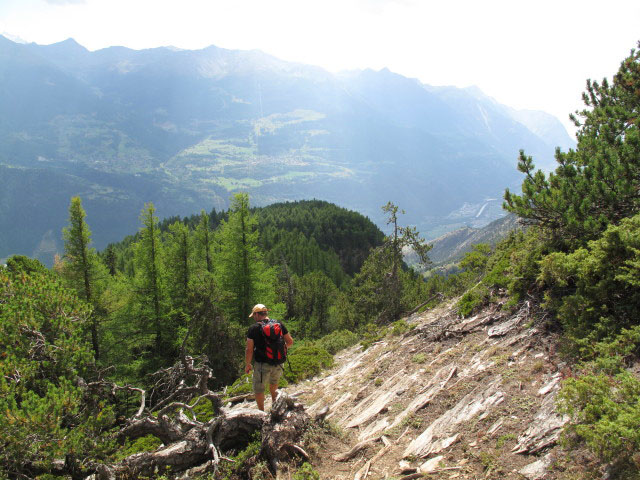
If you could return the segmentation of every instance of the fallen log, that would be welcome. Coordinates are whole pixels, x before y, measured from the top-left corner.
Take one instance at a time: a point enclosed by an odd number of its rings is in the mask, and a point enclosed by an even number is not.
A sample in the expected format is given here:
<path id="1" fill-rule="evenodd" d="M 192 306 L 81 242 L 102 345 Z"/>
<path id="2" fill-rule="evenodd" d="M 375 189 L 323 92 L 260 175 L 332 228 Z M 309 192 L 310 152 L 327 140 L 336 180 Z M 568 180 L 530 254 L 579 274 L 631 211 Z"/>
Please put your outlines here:
<path id="1" fill-rule="evenodd" d="M 204 424 L 194 426 L 179 440 L 152 452 L 145 452 L 133 455 L 116 464 L 96 466 L 96 474 L 87 477 L 97 480 L 114 480 L 122 478 L 134 478 L 144 476 L 152 476 L 154 472 L 169 468 L 176 472 L 187 470 L 209 462 L 209 470 L 215 470 L 221 459 L 217 449 L 240 448 L 248 443 L 252 433 L 260 429 L 267 418 L 267 414 L 257 409 L 244 409 L 219 416 Z"/>

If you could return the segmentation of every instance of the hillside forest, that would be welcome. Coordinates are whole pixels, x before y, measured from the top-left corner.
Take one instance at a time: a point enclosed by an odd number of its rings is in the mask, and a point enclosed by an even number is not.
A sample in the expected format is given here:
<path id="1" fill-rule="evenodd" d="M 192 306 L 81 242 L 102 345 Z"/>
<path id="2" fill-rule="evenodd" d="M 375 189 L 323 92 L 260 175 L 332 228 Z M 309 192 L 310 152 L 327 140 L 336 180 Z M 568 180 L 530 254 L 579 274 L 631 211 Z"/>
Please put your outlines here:
<path id="1" fill-rule="evenodd" d="M 262 302 L 270 308 L 270 316 L 284 321 L 295 339 L 282 385 L 315 375 L 332 364 L 332 355 L 340 349 L 360 342 L 365 349 L 388 329 L 402 329 L 404 315 L 436 305 L 442 298 L 457 298 L 457 315 L 466 318 L 501 295 L 510 298 L 498 308 L 515 310 L 525 301 L 535 305 L 536 321 L 561 337 L 559 348 L 568 366 L 557 409 L 571 417 L 562 439 L 565 450 L 586 449 L 593 460 L 589 478 L 599 478 L 599 466 L 606 465 L 608 478 L 640 479 L 640 321 L 640 114 L 640 52 L 633 49 L 610 81 L 587 81 L 583 110 L 572 116 L 578 129 L 576 150 L 556 151 L 557 168 L 549 175 L 535 168 L 534 159 L 521 150 L 518 166 L 524 177 L 520 193 L 505 190 L 504 209 L 517 215 L 524 227 L 509 234 L 495 246 L 477 245 L 460 261 L 458 273 L 446 276 L 418 274 L 404 263 L 403 254 L 411 248 L 423 265 L 428 265 L 428 247 L 414 227 L 403 226 L 401 209 L 390 202 L 383 207 L 390 233 L 386 236 L 364 216 L 321 201 L 301 201 L 251 209 L 248 194 L 235 194 L 228 210 L 160 221 L 151 202 L 140 213 L 140 232 L 97 252 L 91 246 L 90 222 L 77 196 L 70 201 L 64 251 L 51 270 L 25 256 L 12 256 L 0 270 L 0 408 L 4 413 L 0 418 L 0 476 L 11 478 L 82 478 L 103 472 L 107 465 L 123 479 L 135 474 L 123 468 L 137 453 L 150 451 L 177 436 L 215 419 L 222 403 L 251 389 L 241 369 L 251 305 Z M 264 478 L 241 466 L 245 460 L 260 461 L 260 449 L 247 451 L 247 443 L 219 452 L 234 457 L 234 464 L 205 473 L 202 478 Z M 295 476 L 299 479 L 319 478 L 307 462 Z M 147 474 L 155 479 L 172 477 L 171 470 Z"/>

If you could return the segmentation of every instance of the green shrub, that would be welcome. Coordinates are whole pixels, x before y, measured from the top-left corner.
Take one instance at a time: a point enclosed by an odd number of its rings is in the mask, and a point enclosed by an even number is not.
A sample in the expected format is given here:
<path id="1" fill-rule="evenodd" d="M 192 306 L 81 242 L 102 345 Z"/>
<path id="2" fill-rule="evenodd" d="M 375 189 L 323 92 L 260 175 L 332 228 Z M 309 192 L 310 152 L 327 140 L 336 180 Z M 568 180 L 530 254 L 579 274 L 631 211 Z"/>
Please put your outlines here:
<path id="1" fill-rule="evenodd" d="M 640 214 L 634 217 L 625 219 L 617 226 L 610 226 L 599 239 L 589 242 L 586 248 L 581 248 L 568 254 L 558 252 L 546 256 L 543 260 L 539 281 L 547 285 L 546 306 L 555 311 L 570 337 L 574 340 L 586 339 L 591 343 L 613 337 L 624 328 L 629 328 L 640 323 L 637 313 L 640 308 L 640 248 Z"/>
<path id="2" fill-rule="evenodd" d="M 262 444 L 261 430 L 257 430 L 252 436 L 246 448 L 230 458 L 234 462 L 223 462 L 220 464 L 219 475 L 215 478 L 220 478 L 224 480 L 228 480 L 232 478 L 237 478 L 244 471 L 248 470 L 247 461 L 259 455 Z"/>
<path id="3" fill-rule="evenodd" d="M 380 340 L 385 337 L 388 332 L 388 327 L 382 327 L 377 325 L 373 323 L 369 323 L 365 327 L 361 344 L 365 350 L 374 343 Z"/>
<path id="4" fill-rule="evenodd" d="M 212 403 L 207 399 L 202 399 L 194 406 L 193 410 L 199 421 L 205 422 L 211 420 L 214 416 L 214 409 Z M 191 418 L 192 417 L 189 411 L 185 411 L 185 414 Z M 194 402 L 189 402 L 190 405 Z"/>
<path id="5" fill-rule="evenodd" d="M 285 363 L 284 374 L 285 379 L 289 382 L 295 383 L 318 374 L 324 369 L 329 368 L 333 365 L 333 357 L 328 351 L 314 343 L 304 343 L 294 347 L 288 352 L 289 364 Z"/>
<path id="6" fill-rule="evenodd" d="M 242 464 L 247 460 L 252 457 L 259 454 L 262 444 L 262 440 L 261 431 L 257 430 L 252 436 L 249 443 L 246 448 L 238 453 L 234 458 L 238 464 Z"/>
<path id="7" fill-rule="evenodd" d="M 391 324 L 391 333 L 393 336 L 397 336 L 402 335 L 412 329 L 413 327 L 407 323 L 405 319 L 401 319 Z"/>
<path id="8" fill-rule="evenodd" d="M 532 287 L 536 287 L 540 268 L 539 262 L 550 250 L 550 240 L 539 230 L 532 228 L 524 232 L 522 231 L 513 232 L 497 245 L 494 253 L 489 259 L 486 269 L 487 273 L 483 280 L 483 284 L 487 286 L 507 289 L 515 302 L 524 297 L 527 293 L 531 293 Z"/>
<path id="9" fill-rule="evenodd" d="M 228 388 L 226 393 L 228 397 L 231 397 L 246 394 L 252 392 L 252 374 L 245 374 L 240 377 Z"/>
<path id="10" fill-rule="evenodd" d="M 91 309 L 70 290 L 66 288 L 54 273 L 40 270 L 37 264 L 25 260 L 15 271 L 8 268 L 0 270 L 0 355 L 0 436 L 3 440 L 0 452 L 0 478 L 24 478 L 33 476 L 33 465 L 43 470 L 50 469 L 55 460 L 71 452 L 80 462 L 88 458 L 104 459 L 114 448 L 109 432 L 116 418 L 115 407 L 105 399 L 86 391 L 78 386 L 78 377 L 93 378 L 95 365 L 90 345 L 85 340 Z M 27 266 L 35 268 L 29 272 L 23 267 Z"/>
<path id="11" fill-rule="evenodd" d="M 565 442 L 570 442 L 571 437 L 582 442 L 603 462 L 613 462 L 624 466 L 637 474 L 639 471 L 633 460 L 633 455 L 640 450 L 640 381 L 625 370 L 613 376 L 596 372 L 568 379 L 559 395 L 559 410 L 571 416 L 571 422 L 565 429 Z"/>
<path id="12" fill-rule="evenodd" d="M 234 382 L 231 386 L 227 388 L 226 395 L 227 398 L 242 395 L 248 394 L 253 392 L 253 372 L 248 374 L 244 374 Z M 288 386 L 288 382 L 284 376 L 281 376 L 278 384 L 279 388 L 284 388 Z M 288 370 L 288 366 L 286 362 L 282 367 L 286 372 Z"/>
<path id="13" fill-rule="evenodd" d="M 459 265 L 463 270 L 469 272 L 477 279 L 485 272 L 491 253 L 491 247 L 487 244 L 477 244 L 472 246 L 472 251 L 465 253 L 465 254 Z"/>
<path id="14" fill-rule="evenodd" d="M 468 317 L 475 311 L 486 304 L 489 298 L 489 290 L 483 285 L 477 285 L 477 286 L 467 291 L 458 302 L 457 305 L 459 315 L 463 317 Z"/>
<path id="15" fill-rule="evenodd" d="M 320 475 L 313 467 L 310 463 L 306 462 L 294 473 L 292 480 L 320 480 Z"/>
<path id="16" fill-rule="evenodd" d="M 630 329 L 623 329 L 621 333 L 611 340 L 599 342 L 589 348 L 583 348 L 582 353 L 588 352 L 590 360 L 581 366 L 580 375 L 565 382 L 558 398 L 559 411 L 568 414 L 571 420 L 565 429 L 563 440 L 567 446 L 573 442 L 585 444 L 602 462 L 612 463 L 619 473 L 612 478 L 640 478 L 640 467 L 636 452 L 640 451 L 640 380 L 626 369 L 637 359 L 640 348 L 640 325 Z"/>
<path id="17" fill-rule="evenodd" d="M 333 332 L 321 338 L 316 344 L 333 355 L 339 351 L 349 347 L 357 343 L 359 339 L 358 335 L 348 330 L 343 329 L 338 331 Z"/>

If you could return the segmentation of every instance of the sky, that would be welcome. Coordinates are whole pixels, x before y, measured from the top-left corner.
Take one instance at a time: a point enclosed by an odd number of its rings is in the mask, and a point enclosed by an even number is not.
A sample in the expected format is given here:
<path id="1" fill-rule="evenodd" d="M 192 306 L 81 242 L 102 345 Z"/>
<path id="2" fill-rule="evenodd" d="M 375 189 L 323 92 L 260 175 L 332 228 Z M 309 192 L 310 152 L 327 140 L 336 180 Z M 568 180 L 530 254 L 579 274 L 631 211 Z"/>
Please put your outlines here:
<path id="1" fill-rule="evenodd" d="M 581 96 L 588 78 L 596 80 L 612 76 L 640 38 L 640 1 L 636 0 L 509 0 L 79 0 L 0 0 L 0 33 L 10 38 L 43 44 L 55 43 L 71 37 L 91 51 L 116 45 L 137 49 L 170 46 L 186 49 L 199 49 L 211 45 L 229 49 L 258 49 L 284 60 L 320 66 L 332 72 L 369 68 L 376 70 L 384 68 L 430 85 L 476 86 L 499 102 L 517 109 L 543 110 L 559 118 L 572 135 L 575 130 L 568 119 L 568 114 L 583 106 Z"/>

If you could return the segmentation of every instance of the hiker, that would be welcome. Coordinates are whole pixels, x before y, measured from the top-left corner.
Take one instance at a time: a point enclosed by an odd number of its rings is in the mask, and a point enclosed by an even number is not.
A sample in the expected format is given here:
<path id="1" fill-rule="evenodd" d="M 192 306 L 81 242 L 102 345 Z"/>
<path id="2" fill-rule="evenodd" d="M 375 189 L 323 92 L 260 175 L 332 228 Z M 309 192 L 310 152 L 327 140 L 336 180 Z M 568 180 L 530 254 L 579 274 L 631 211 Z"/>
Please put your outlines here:
<path id="1" fill-rule="evenodd" d="M 269 319 L 267 306 L 258 304 L 253 307 L 250 317 L 257 322 L 248 328 L 245 355 L 245 373 L 249 373 L 252 368 L 251 361 L 254 360 L 253 387 L 258 408 L 264 412 L 265 387 L 268 383 L 272 401 L 276 400 L 278 384 L 279 379 L 284 370 L 282 364 L 286 357 L 286 349 L 293 345 L 293 340 L 286 327 L 280 322 Z M 283 352 L 274 356 L 281 358 L 273 358 L 272 349 L 267 349 L 268 340 L 263 330 L 265 326 L 276 331 L 278 336 L 282 336 L 284 341 Z"/>

